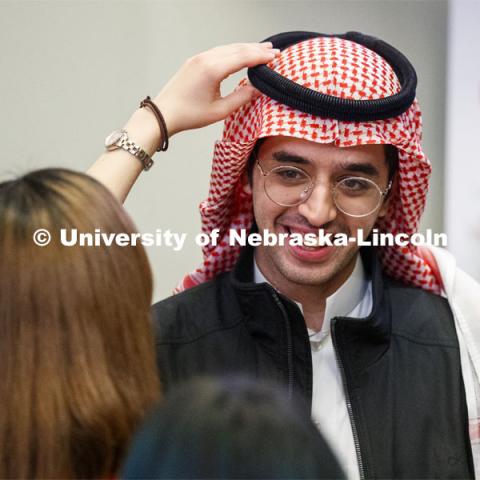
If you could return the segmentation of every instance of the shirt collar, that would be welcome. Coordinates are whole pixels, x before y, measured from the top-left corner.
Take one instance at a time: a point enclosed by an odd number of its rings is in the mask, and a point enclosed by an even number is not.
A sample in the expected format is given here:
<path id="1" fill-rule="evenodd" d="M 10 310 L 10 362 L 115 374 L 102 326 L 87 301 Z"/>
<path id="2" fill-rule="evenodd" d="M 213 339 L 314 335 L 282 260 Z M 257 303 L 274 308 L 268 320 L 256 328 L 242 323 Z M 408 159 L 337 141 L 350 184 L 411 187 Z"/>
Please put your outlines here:
<path id="1" fill-rule="evenodd" d="M 331 319 L 337 316 L 348 316 L 362 300 L 368 288 L 368 281 L 367 277 L 361 256 L 357 253 L 354 269 L 348 279 L 331 295 L 327 298 L 323 325 L 321 331 L 317 332 L 318 336 L 323 338 L 330 330 L 330 323 Z M 265 277 L 258 266 L 254 255 L 254 275 L 253 279 L 255 283 L 270 283 Z M 303 313 L 302 304 L 295 302 L 298 306 Z M 309 335 L 315 334 L 315 331 L 309 329 Z"/>

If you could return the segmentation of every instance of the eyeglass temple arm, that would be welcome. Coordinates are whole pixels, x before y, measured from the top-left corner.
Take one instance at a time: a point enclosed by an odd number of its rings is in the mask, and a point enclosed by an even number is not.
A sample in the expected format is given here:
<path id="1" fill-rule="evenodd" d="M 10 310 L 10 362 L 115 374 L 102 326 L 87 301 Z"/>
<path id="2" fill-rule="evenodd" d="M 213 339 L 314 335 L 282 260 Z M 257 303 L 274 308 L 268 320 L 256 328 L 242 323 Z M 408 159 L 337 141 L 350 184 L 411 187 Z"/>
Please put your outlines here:
<path id="1" fill-rule="evenodd" d="M 264 172 L 264 171 L 259 162 L 257 157 L 255 155 L 255 159 L 256 163 L 260 170 L 262 175 L 265 176 L 267 175 L 267 172 Z"/>
<path id="2" fill-rule="evenodd" d="M 382 195 L 385 196 L 386 196 L 390 189 L 391 189 L 393 182 L 393 180 L 390 180 L 385 190 L 383 192 L 382 190 Z"/>

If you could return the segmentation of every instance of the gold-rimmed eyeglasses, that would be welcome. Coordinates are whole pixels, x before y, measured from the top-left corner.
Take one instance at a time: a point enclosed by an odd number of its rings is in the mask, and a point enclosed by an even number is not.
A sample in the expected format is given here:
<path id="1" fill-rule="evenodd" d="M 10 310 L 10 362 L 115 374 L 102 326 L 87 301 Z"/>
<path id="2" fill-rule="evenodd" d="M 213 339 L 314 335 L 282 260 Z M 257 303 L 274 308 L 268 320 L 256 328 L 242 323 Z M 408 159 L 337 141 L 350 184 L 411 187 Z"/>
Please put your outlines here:
<path id="1" fill-rule="evenodd" d="M 365 177 L 349 176 L 339 180 L 331 189 L 334 203 L 341 212 L 352 217 L 365 217 L 375 212 L 381 205 L 392 185 L 391 180 L 384 191 L 373 181 Z M 307 200 L 312 193 L 315 183 L 311 176 L 303 169 L 289 165 L 283 165 L 275 167 L 268 171 L 264 171 L 257 158 L 256 162 L 264 179 L 264 189 L 268 198 L 278 205 L 287 207 L 299 205 Z"/>

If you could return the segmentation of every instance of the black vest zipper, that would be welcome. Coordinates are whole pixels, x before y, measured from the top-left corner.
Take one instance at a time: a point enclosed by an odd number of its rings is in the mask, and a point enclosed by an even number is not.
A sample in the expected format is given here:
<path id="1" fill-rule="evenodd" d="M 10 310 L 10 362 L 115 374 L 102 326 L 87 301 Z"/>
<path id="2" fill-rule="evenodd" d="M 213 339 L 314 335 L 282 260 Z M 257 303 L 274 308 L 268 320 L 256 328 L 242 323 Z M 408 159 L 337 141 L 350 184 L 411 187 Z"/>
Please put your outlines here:
<path id="1" fill-rule="evenodd" d="M 359 466 L 360 480 L 365 480 L 365 476 L 363 460 L 358 437 L 358 434 L 352 409 L 351 401 L 345 376 L 345 372 L 343 362 L 338 352 L 336 338 L 335 334 L 336 318 L 333 318 L 331 322 L 332 336 L 334 350 L 338 367 L 341 375 L 343 387 L 345 392 L 348 415 L 351 423 L 355 449 Z M 293 363 L 293 349 L 291 328 L 287 313 L 283 304 L 278 294 L 274 288 L 270 287 L 271 293 L 274 300 L 281 312 L 285 323 L 287 335 L 287 354 L 288 376 L 288 396 L 291 400 L 293 393 L 294 376 Z"/>
<path id="2" fill-rule="evenodd" d="M 288 398 L 292 400 L 293 392 L 294 381 L 293 358 L 293 348 L 291 327 L 289 319 L 285 308 L 275 289 L 271 286 L 270 288 L 273 299 L 279 308 L 282 314 L 285 324 L 287 336 L 287 357 L 288 379 Z"/>
<path id="3" fill-rule="evenodd" d="M 335 330 L 337 318 L 331 318 L 331 325 L 333 345 L 337 363 L 341 376 L 346 399 L 347 409 L 352 428 L 354 443 L 360 474 L 360 480 L 365 480 L 364 466 L 355 420 L 353 414 L 352 406 L 345 375 L 345 372 L 343 362 L 338 352 Z"/>

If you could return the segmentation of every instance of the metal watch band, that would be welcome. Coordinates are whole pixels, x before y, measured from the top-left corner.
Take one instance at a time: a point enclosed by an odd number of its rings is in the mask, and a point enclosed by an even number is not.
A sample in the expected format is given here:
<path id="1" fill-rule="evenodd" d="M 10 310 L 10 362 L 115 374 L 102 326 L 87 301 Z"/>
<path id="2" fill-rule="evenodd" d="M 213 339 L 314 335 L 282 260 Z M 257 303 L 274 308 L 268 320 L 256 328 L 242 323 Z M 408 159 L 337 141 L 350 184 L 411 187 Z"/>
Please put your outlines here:
<path id="1" fill-rule="evenodd" d="M 154 162 L 150 156 L 141 148 L 132 141 L 125 135 L 124 136 L 119 143 L 119 147 L 125 150 L 133 155 L 141 161 L 144 167 L 144 170 L 147 171 L 150 169 Z"/>

